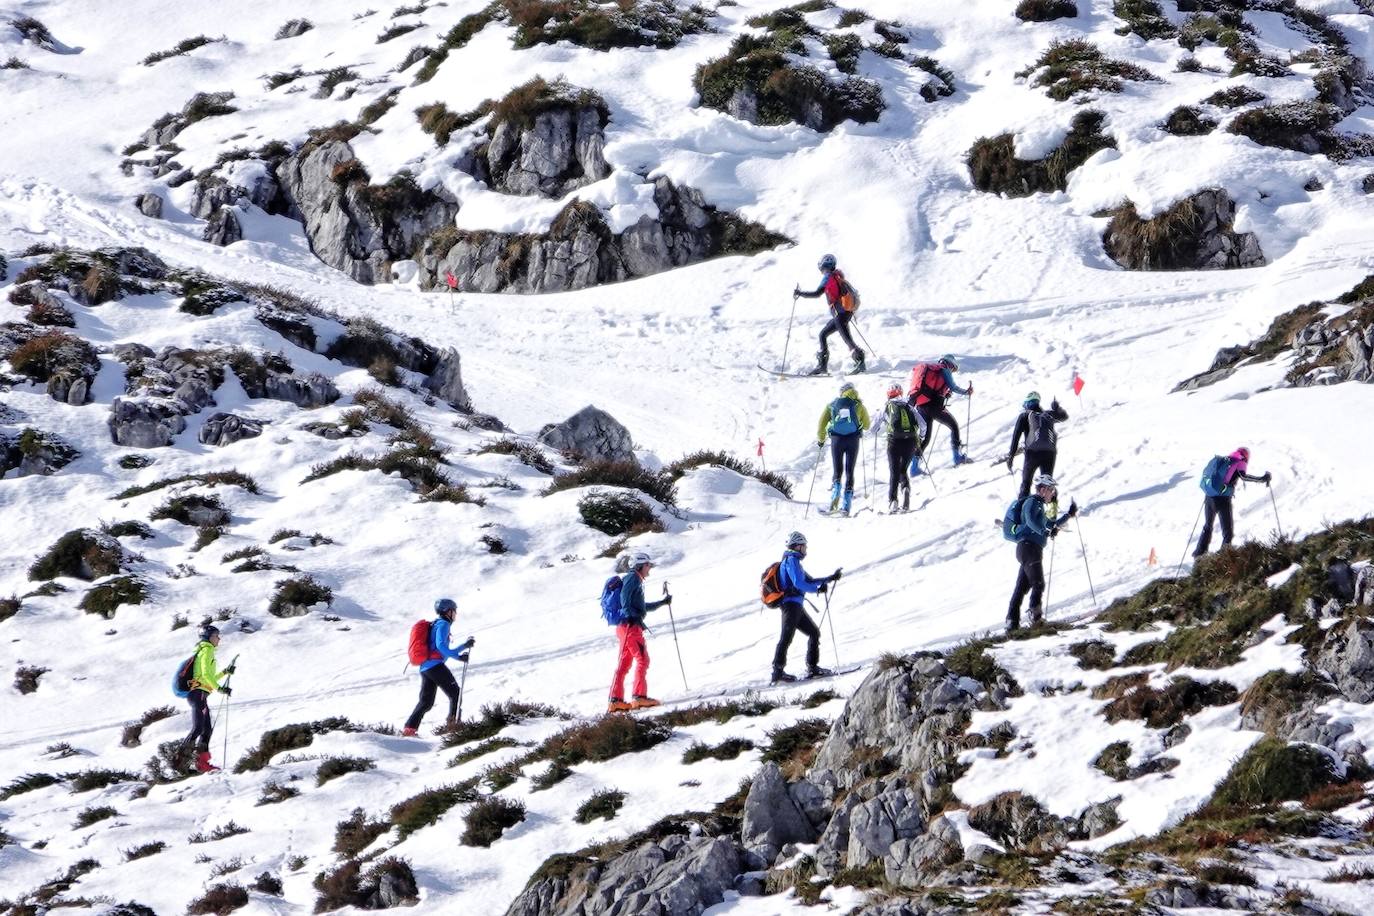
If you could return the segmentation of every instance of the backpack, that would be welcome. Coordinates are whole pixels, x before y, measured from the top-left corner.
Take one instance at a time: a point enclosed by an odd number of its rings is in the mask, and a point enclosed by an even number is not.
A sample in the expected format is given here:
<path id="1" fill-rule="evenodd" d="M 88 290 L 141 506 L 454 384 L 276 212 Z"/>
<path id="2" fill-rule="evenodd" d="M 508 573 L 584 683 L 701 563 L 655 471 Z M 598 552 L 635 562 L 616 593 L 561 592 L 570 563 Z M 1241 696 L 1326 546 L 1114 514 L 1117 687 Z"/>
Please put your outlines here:
<path id="1" fill-rule="evenodd" d="M 1026 501 L 1033 497 L 1029 496 L 1023 497 L 1018 497 L 1007 508 L 1002 524 L 1002 530 L 1004 538 L 1009 541 L 1018 542 L 1022 539 L 1022 530 L 1023 508 Z"/>
<path id="2" fill-rule="evenodd" d="M 1212 458 L 1204 469 L 1199 485 L 1204 490 L 1205 494 L 1212 497 L 1225 495 L 1229 488 L 1225 483 L 1225 477 L 1231 466 L 1233 460 L 1227 456 L 1217 455 Z"/>
<path id="3" fill-rule="evenodd" d="M 946 393 L 943 376 L 943 368 L 937 364 L 927 363 L 919 363 L 912 369 L 912 379 L 910 387 L 912 395 L 916 396 L 920 404 L 920 397 L 928 400 L 945 397 Z"/>
<path id="4" fill-rule="evenodd" d="M 888 401 L 887 410 L 887 416 L 891 438 L 900 439 L 916 438 L 917 424 L 910 406 L 904 401 L 895 401 Z"/>
<path id="5" fill-rule="evenodd" d="M 785 596 L 785 592 L 780 583 L 780 561 L 776 561 L 766 568 L 761 577 L 761 595 L 764 605 L 771 608 L 776 608 L 781 604 Z"/>
<path id="6" fill-rule="evenodd" d="M 622 576 L 614 575 L 606 580 L 600 598 L 603 619 L 611 626 L 615 626 L 625 622 L 621 604 Z"/>
<path id="7" fill-rule="evenodd" d="M 853 313 L 860 307 L 860 297 L 858 292 L 845 278 L 841 271 L 835 269 L 834 273 L 838 280 L 839 294 L 838 307 L 846 312 Z"/>
<path id="8" fill-rule="evenodd" d="M 175 695 L 181 698 L 186 698 L 191 691 L 196 653 L 194 653 L 179 666 L 173 676 L 172 690 Z"/>
<path id="9" fill-rule="evenodd" d="M 1057 441 L 1054 419 L 1042 410 L 1027 410 L 1028 434 L 1025 448 L 1029 451 L 1035 449 L 1042 450 L 1055 448 Z"/>
<path id="10" fill-rule="evenodd" d="M 830 408 L 832 418 L 830 424 L 831 433 L 837 435 L 848 435 L 860 432 L 857 416 L 857 402 L 851 398 L 839 397 L 833 401 Z"/>
<path id="11" fill-rule="evenodd" d="M 429 660 L 431 656 L 430 641 L 431 621 L 427 619 L 422 619 L 413 624 L 409 634 L 408 649 L 408 659 L 411 664 L 418 666 Z"/>

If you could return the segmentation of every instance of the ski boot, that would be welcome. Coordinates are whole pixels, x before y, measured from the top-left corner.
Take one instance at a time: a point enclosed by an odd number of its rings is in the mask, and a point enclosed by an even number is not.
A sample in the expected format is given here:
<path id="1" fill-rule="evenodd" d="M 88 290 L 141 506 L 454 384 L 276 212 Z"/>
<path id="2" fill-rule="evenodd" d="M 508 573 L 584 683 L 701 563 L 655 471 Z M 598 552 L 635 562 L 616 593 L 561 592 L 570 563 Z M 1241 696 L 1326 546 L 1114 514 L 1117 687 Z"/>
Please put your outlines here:
<path id="1" fill-rule="evenodd" d="M 908 476 L 914 478 L 924 475 L 924 472 L 921 466 L 921 456 L 918 452 L 912 459 L 908 467 Z"/>
<path id="2" fill-rule="evenodd" d="M 817 366 L 806 374 L 814 376 L 824 375 L 828 373 L 828 352 L 820 350 L 817 354 Z"/>
<path id="3" fill-rule="evenodd" d="M 661 705 L 659 700 L 643 695 L 635 695 L 630 706 L 635 709 L 651 708 Z"/>
<path id="4" fill-rule="evenodd" d="M 1029 624 L 1032 628 L 1041 626 L 1044 622 L 1042 608 L 1039 606 L 1033 606 L 1029 608 Z"/>
<path id="5" fill-rule="evenodd" d="M 209 773 L 218 772 L 220 768 L 210 763 L 210 753 L 207 751 L 201 751 L 197 753 L 195 760 L 195 768 L 198 773 Z"/>
<path id="6" fill-rule="evenodd" d="M 620 698 L 611 698 L 608 703 L 607 713 L 616 713 L 627 712 L 634 708 L 631 704 L 626 702 Z"/>
<path id="7" fill-rule="evenodd" d="M 910 510 L 910 489 L 909 485 L 903 485 L 901 488 L 902 497 L 901 506 L 901 511 L 906 512 Z"/>
<path id="8" fill-rule="evenodd" d="M 808 665 L 805 676 L 807 680 L 833 676 L 834 670 L 824 668 L 817 665 Z"/>
<path id="9" fill-rule="evenodd" d="M 407 726 L 402 729 L 401 735 L 404 737 L 417 737 L 417 729 Z"/>
<path id="10" fill-rule="evenodd" d="M 898 508 L 898 502 L 895 500 L 890 500 L 888 508 L 888 514 L 895 514 L 899 511 Z"/>
<path id="11" fill-rule="evenodd" d="M 852 354 L 855 364 L 852 373 L 859 374 L 866 372 L 866 358 L 863 350 L 857 350 Z"/>
<path id="12" fill-rule="evenodd" d="M 850 516 L 852 504 L 853 494 L 853 490 L 846 490 L 843 495 L 841 507 L 842 514 L 846 517 Z"/>
<path id="13" fill-rule="evenodd" d="M 798 679 L 794 676 L 789 674 L 784 670 L 775 668 L 772 672 L 770 684 L 789 683 L 794 682 Z"/>
<path id="14" fill-rule="evenodd" d="M 964 464 L 971 462 L 965 451 L 958 448 L 952 448 L 952 462 L 955 467 Z"/>
<path id="15" fill-rule="evenodd" d="M 841 483 L 837 481 L 832 485 L 831 498 L 829 506 L 829 512 L 833 513 L 837 511 L 840 505 L 841 493 Z"/>

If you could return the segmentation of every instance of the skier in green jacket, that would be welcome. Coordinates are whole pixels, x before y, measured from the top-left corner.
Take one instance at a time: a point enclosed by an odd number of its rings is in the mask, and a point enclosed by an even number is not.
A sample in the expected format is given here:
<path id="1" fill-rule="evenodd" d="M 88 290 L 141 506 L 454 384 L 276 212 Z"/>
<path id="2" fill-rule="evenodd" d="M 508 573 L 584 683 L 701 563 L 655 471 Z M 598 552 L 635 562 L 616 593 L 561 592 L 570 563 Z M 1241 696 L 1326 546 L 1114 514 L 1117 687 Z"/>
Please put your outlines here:
<path id="1" fill-rule="evenodd" d="M 234 665 L 222 671 L 217 668 L 216 649 L 220 641 L 219 629 L 207 623 L 199 633 L 200 640 L 196 646 L 191 681 L 191 689 L 187 697 L 193 716 L 193 728 L 186 740 L 186 744 L 194 743 L 196 750 L 195 767 L 198 772 L 204 773 L 213 772 L 219 769 L 211 764 L 209 747 L 212 729 L 212 720 L 207 696 L 212 692 L 219 692 L 228 696 L 232 694 L 231 687 L 220 684 L 220 677 L 234 674 Z"/>
<path id="2" fill-rule="evenodd" d="M 844 383 L 840 389 L 840 396 L 828 404 L 821 415 L 817 429 L 818 448 L 824 448 L 826 435 L 830 434 L 833 471 L 830 512 L 840 509 L 847 517 L 851 509 L 854 485 L 854 473 L 858 458 L 862 433 L 870 427 L 869 415 L 852 383 Z M 843 495 L 841 489 L 841 476 L 843 472 Z"/>

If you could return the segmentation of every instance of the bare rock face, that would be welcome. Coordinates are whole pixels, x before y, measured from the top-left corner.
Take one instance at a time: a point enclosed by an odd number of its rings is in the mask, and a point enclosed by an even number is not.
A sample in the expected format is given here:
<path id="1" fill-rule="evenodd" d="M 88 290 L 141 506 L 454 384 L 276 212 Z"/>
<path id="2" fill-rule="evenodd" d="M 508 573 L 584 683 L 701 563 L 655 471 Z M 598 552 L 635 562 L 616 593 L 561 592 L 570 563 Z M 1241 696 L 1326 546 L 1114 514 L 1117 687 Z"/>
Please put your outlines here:
<path id="1" fill-rule="evenodd" d="M 631 914 L 656 914 L 660 916 L 695 916 L 723 901 L 743 868 L 740 847 L 728 837 L 691 837 L 675 834 L 656 842 L 647 842 L 602 863 L 593 864 L 573 880 L 560 875 L 533 881 L 507 910 L 507 916 L 545 916 L 563 914 L 582 916 L 627 916 Z"/>
<path id="2" fill-rule="evenodd" d="M 607 177 L 611 171 L 604 157 L 604 128 L 608 121 L 608 111 L 600 98 L 589 94 L 579 100 L 577 90 L 565 91 L 566 102 L 554 96 L 541 104 L 548 105 L 527 123 L 506 119 L 494 127 L 489 141 L 459 160 L 459 166 L 503 193 L 559 198 L 571 191 Z"/>
<path id="3" fill-rule="evenodd" d="M 13 470 L 16 477 L 33 476 L 50 476 L 79 456 L 78 451 L 56 435 L 25 427 L 22 431 L 11 433 L 0 429 L 0 479 Z"/>
<path id="4" fill-rule="evenodd" d="M 407 258 L 420 237 L 451 224 L 458 206 L 428 191 L 421 191 L 409 177 L 399 176 L 383 187 L 370 185 L 349 144 L 341 140 L 331 140 L 316 146 L 308 144 L 282 162 L 275 175 L 289 204 L 289 215 L 302 221 L 313 251 L 321 260 L 361 283 L 385 282 L 389 276 L 388 263 L 393 260 Z"/>
<path id="5" fill-rule="evenodd" d="M 1329 676 L 1343 697 L 1355 703 L 1374 703 L 1374 626 L 1362 617 L 1330 629 L 1318 655 L 1317 668 Z"/>
<path id="6" fill-rule="evenodd" d="M 216 413 L 207 420 L 198 433 L 198 441 L 203 444 L 221 447 L 229 445 L 241 440 L 260 436 L 263 428 L 260 422 L 230 413 Z"/>
<path id="7" fill-rule="evenodd" d="M 742 840 L 745 848 L 759 855 L 767 862 L 773 862 L 786 844 L 813 842 L 816 837 L 816 831 L 789 794 L 787 785 L 777 764 L 769 762 L 763 767 L 754 778 L 745 802 L 742 823 Z"/>
<path id="8" fill-rule="evenodd" d="M 136 208 L 144 215 L 154 219 L 162 219 L 164 202 L 161 195 L 149 192 L 139 195 L 134 202 Z"/>
<path id="9" fill-rule="evenodd" d="M 441 352 L 437 366 L 424 383 L 424 387 L 445 402 L 462 411 L 472 411 L 472 404 L 464 386 L 461 373 L 461 360 L 458 351 L 453 348 L 447 348 Z"/>
<path id="10" fill-rule="evenodd" d="M 546 426 L 539 435 L 539 441 L 550 447 L 586 460 L 634 461 L 633 444 L 629 431 L 612 416 L 596 407 L 589 405 L 561 423 Z"/>
<path id="11" fill-rule="evenodd" d="M 175 402 L 168 400 L 155 400 L 115 398 L 111 406 L 111 413 L 108 423 L 112 440 L 116 445 L 138 448 L 155 448 L 169 446 L 175 437 L 186 429 L 186 423 L 183 412 Z"/>
<path id="12" fill-rule="evenodd" d="M 223 381 L 222 358 L 213 351 L 201 351 L 166 348 L 156 355 L 149 347 L 137 344 L 116 346 L 115 357 L 125 364 L 125 396 L 114 399 L 108 424 L 112 439 L 118 445 L 139 448 L 167 447 L 186 427 L 185 417 L 215 404 L 213 392 Z"/>
<path id="13" fill-rule="evenodd" d="M 223 247 L 244 239 L 242 226 L 233 207 L 220 207 L 210 218 L 206 225 L 202 236 L 203 240 L 211 244 Z"/>
<path id="14" fill-rule="evenodd" d="M 1254 233 L 1233 230 L 1235 204 L 1224 189 L 1211 189 L 1199 192 L 1175 204 L 1168 210 L 1148 220 L 1141 219 L 1130 202 L 1113 211 L 1112 220 L 1103 236 L 1104 247 L 1115 262 L 1130 270 L 1168 270 L 1231 269 L 1263 266 L 1267 262 Z"/>

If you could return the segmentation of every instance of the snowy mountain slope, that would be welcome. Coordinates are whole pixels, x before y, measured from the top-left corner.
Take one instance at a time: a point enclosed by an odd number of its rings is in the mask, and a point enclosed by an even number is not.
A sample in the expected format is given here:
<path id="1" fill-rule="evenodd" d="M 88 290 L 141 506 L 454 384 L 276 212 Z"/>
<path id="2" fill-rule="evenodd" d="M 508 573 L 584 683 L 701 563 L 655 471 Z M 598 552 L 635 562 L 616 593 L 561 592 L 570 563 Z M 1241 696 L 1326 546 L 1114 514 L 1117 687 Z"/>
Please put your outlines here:
<path id="1" fill-rule="evenodd" d="M 988 529 L 1014 487 L 996 466 L 1025 389 L 1060 394 L 1070 410 L 1059 477 L 1078 502 L 1099 606 L 1147 582 L 1152 548 L 1170 568 L 1197 511 L 1196 470 L 1209 454 L 1246 442 L 1274 477 L 1284 533 L 1312 531 L 1369 503 L 1364 436 L 1333 424 L 1369 411 L 1364 386 L 1272 390 L 1284 367 L 1252 367 L 1201 393 L 1167 395 L 1174 383 L 1207 367 L 1217 347 L 1251 339 L 1292 306 L 1341 294 L 1370 271 L 1368 159 L 1342 162 L 1258 146 L 1233 134 L 1173 138 L 1153 128 L 1172 108 L 1234 84 L 1254 85 L 1276 101 L 1311 97 L 1310 71 L 1286 79 L 1173 72 L 1180 47 L 1122 36 L 1106 3 L 1052 24 L 1020 23 L 1003 4 L 864 5 L 911 28 L 914 47 L 955 71 L 959 92 L 932 104 L 917 95 L 922 76 L 865 53 L 859 71 L 882 82 L 888 109 L 878 122 L 821 134 L 798 127 L 757 127 L 691 104 L 694 66 L 720 54 L 763 3 L 721 8 L 712 32 L 666 50 L 589 51 L 566 44 L 511 51 L 509 26 L 492 24 L 420 86 L 392 68 L 478 6 L 435 6 L 418 15 L 425 28 L 377 45 L 389 10 L 354 21 L 364 5 L 293 4 L 316 28 L 293 40 L 272 40 L 284 13 L 269 4 L 98 7 L 70 4 L 22 6 L 80 54 L 52 54 L 3 36 L 33 70 L 6 70 L 0 236 L 12 279 L 38 259 L 15 256 L 30 244 L 143 245 L 176 265 L 296 291 L 345 316 L 368 316 L 462 353 L 474 403 L 525 436 L 593 401 L 628 425 L 650 465 L 704 447 L 753 456 L 757 440 L 804 499 L 812 478 L 814 421 L 838 381 L 777 381 L 753 368 L 780 360 L 791 308 L 786 286 L 812 283 L 815 256 L 832 249 L 865 295 L 860 327 L 877 348 L 879 377 L 859 381 L 870 406 L 919 359 L 951 350 L 974 381 L 972 467 L 949 471 L 940 445 L 934 481 L 918 481 L 916 515 L 821 521 L 759 484 L 716 469 L 691 473 L 679 487 L 687 518 L 634 542 L 652 548 L 674 590 L 677 634 L 692 689 L 679 692 L 667 627 L 654 627 L 652 690 L 665 698 L 734 691 L 765 676 L 777 621 L 754 601 L 755 578 L 795 526 L 811 536 L 814 571 L 846 568 L 834 613 L 839 659 L 850 665 L 892 650 L 947 645 L 999 625 L 1014 571 L 1009 547 Z M 212 452 L 195 441 L 205 411 L 144 471 L 121 470 L 106 435 L 107 404 L 123 390 L 121 366 L 106 352 L 89 406 L 68 407 L 23 384 L 4 394 L 24 424 L 59 434 L 84 454 L 54 477 L 6 480 L 1 595 L 26 593 L 28 563 L 68 529 L 148 516 L 167 493 L 111 500 L 126 485 L 234 466 L 259 482 L 261 495 L 216 488 L 234 517 L 225 535 L 196 554 L 190 527 L 156 521 L 154 540 L 129 542 L 153 591 L 149 602 L 102 622 L 74 608 L 82 589 L 27 601 L 11 621 L 6 665 L 49 667 L 36 693 L 3 698 L 5 774 L 93 765 L 138 770 L 150 751 L 118 748 L 121 726 L 168 700 L 166 677 L 189 647 L 170 619 L 229 608 L 255 632 L 226 637 L 225 656 L 243 650 L 228 759 L 235 760 L 268 728 L 335 715 L 393 724 L 409 710 L 415 681 L 401 674 L 401 633 L 441 593 L 460 600 L 460 631 L 477 634 L 469 704 L 520 696 L 589 714 L 599 711 L 613 650 L 591 605 L 609 563 L 593 559 L 610 540 L 577 522 L 575 493 L 538 497 L 546 478 L 503 456 L 465 454 L 490 436 L 453 428 L 451 411 L 402 397 L 451 454 L 451 475 L 474 486 L 505 474 L 523 490 L 478 489 L 487 506 L 419 503 L 406 482 L 358 470 L 302 484 L 310 466 L 356 448 L 380 451 L 391 429 L 335 444 L 302 432 L 296 408 L 246 396 L 230 373 L 217 405 L 270 422 L 263 437 Z M 376 182 L 405 166 L 459 198 L 465 229 L 539 229 L 557 206 L 483 191 L 419 127 L 413 109 L 437 100 L 464 111 L 541 73 L 598 90 L 613 109 L 605 153 L 618 175 L 577 195 L 605 206 L 635 206 L 648 174 L 665 174 L 799 242 L 797 248 L 711 262 L 628 283 L 538 297 L 424 294 L 406 287 L 359 287 L 315 260 L 297 222 L 246 210 L 246 241 L 214 249 L 174 191 L 164 221 L 143 218 L 128 202 L 157 182 L 119 173 L 120 150 L 197 91 L 235 91 L 239 112 L 199 122 L 177 137 L 182 164 L 197 171 L 227 148 L 301 139 L 400 86 L 399 101 L 355 147 Z M 374 756 L 380 767 L 286 804 L 309 806 L 309 837 L 283 833 L 273 808 L 251 810 L 259 784 L 228 775 L 125 802 L 122 789 L 101 790 L 129 826 L 56 836 L 93 799 L 47 788 L 8 812 L 3 897 L 25 893 L 93 848 L 106 867 L 78 885 L 87 896 L 133 894 L 163 912 L 196 897 L 210 868 L 179 848 L 194 882 L 150 894 L 150 861 L 118 867 L 114 850 L 239 820 L 271 851 L 248 867 L 273 870 L 298 851 L 323 868 L 333 823 L 359 804 L 374 812 L 449 776 L 398 738 L 330 735 L 309 752 Z M 600 832 L 556 826 L 597 782 L 579 767 L 577 791 L 529 805 L 538 814 L 491 852 L 449 856 L 450 830 L 422 832 L 396 850 L 416 864 L 427 907 L 459 892 L 479 911 L 502 912 L 544 855 L 647 826 L 661 814 L 721 801 L 756 764 L 747 754 L 688 794 L 642 780 L 667 759 L 633 758 L 608 764 L 604 783 L 627 789 L 631 805 Z M 1054 39 L 1081 35 L 1162 78 L 1094 99 L 1119 144 L 1072 173 L 1067 192 L 1013 200 L 972 192 L 962 157 L 977 137 L 1015 130 L 1023 155 L 1047 152 L 1078 109 L 1012 78 Z M 1255 270 L 1150 274 L 1117 270 L 1101 251 L 1099 210 L 1130 198 L 1147 215 L 1193 191 L 1220 184 L 1241 204 L 1237 228 L 1255 232 L 1272 264 Z M 167 297 L 136 296 L 90 308 L 71 303 L 79 334 L 105 350 L 116 344 L 257 346 L 332 377 L 346 398 L 314 413 L 333 421 L 371 379 L 266 331 L 240 303 L 204 319 L 180 315 Z M 280 572 L 230 573 L 222 554 L 256 545 L 335 589 L 334 621 L 269 618 L 264 607 Z M 348 65 L 365 85 L 324 98 L 264 87 L 264 76 Z M 1077 617 L 1094 609 L 1081 558 L 1070 540 L 1051 588 L 1052 616 Z M 1265 496 L 1249 489 L 1237 500 L 1239 530 L 1266 537 L 1274 516 Z M 801 302 L 788 362 L 808 363 L 820 309 Z M 295 552 L 264 543 L 282 527 L 321 532 L 338 543 Z M 1254 13 L 1265 50 L 1301 51 L 1310 41 Z M 145 68 L 138 61 L 195 34 L 227 39 Z M 77 766 L 42 761 L 42 748 L 64 739 L 92 753 Z M 1352 10 L 1332 16 L 1359 48 L 1370 18 Z M 287 906 L 311 906 L 314 893 L 302 877 L 288 879 Z M 151 728 L 146 747 L 184 731 L 184 715 Z M 512 550 L 497 557 L 478 542 L 489 523 Z M 1081 403 L 1067 398 L 1074 368 L 1089 381 Z M 1218 781 L 1230 762 L 1219 754 L 1197 779 Z M 257 843 L 240 843 L 215 858 L 258 856 Z M 169 803 L 185 793 L 198 812 L 188 819 Z M 25 309 L 2 302 L 0 320 L 21 321 Z M 839 21 L 830 9 L 808 17 L 821 27 Z M 1222 66 L 1219 47 L 1197 57 Z M 171 579 L 183 562 L 200 574 Z M 1361 131 L 1366 105 L 1346 125 Z"/>

